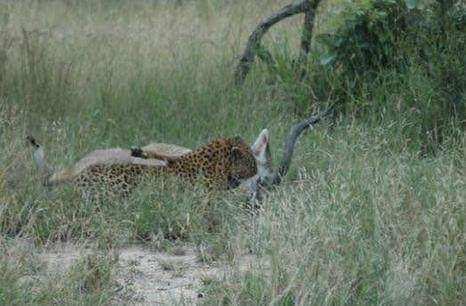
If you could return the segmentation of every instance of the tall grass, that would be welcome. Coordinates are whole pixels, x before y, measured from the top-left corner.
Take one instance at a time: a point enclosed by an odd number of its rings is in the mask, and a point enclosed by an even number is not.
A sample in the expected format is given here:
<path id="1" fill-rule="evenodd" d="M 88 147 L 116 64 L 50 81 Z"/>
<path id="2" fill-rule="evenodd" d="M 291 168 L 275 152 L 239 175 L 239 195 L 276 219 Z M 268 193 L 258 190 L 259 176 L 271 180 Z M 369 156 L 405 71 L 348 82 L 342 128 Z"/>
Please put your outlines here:
<path id="1" fill-rule="evenodd" d="M 206 289 L 214 301 L 239 304 L 321 305 L 360 304 L 418 305 L 423 304 L 460 305 L 463 300 L 464 285 L 461 280 L 464 275 L 464 200 L 466 195 L 464 185 L 464 157 L 458 152 L 420 160 L 411 153 L 391 153 L 385 149 L 384 131 L 369 133 L 361 127 L 352 127 L 350 132 L 340 128 L 333 133 L 320 131 L 319 140 L 306 140 L 303 146 L 308 153 L 305 165 L 300 171 L 299 180 L 285 187 L 266 200 L 254 231 L 245 233 L 243 237 L 259 255 L 261 261 L 246 274 L 234 273 L 227 282 L 210 284 Z"/>
<path id="2" fill-rule="evenodd" d="M 324 71 L 311 59 L 310 81 L 297 81 L 291 60 L 299 42 L 301 17 L 288 20 L 270 32 L 265 42 L 278 61 L 272 73 L 266 65 L 257 63 L 243 88 L 233 86 L 232 71 L 247 36 L 259 19 L 289 2 L 268 0 L 228 2 L 205 0 L 164 2 L 136 1 L 24 1 L 0 3 L 0 234 L 1 249 L 0 304 L 74 303 L 89 304 L 109 303 L 115 295 L 112 272 L 116 265 L 111 250 L 132 243 L 144 243 L 166 251 L 176 240 L 198 246 L 202 261 L 225 259 L 234 264 L 239 256 L 250 250 L 256 259 L 246 273 L 240 268 L 225 279 L 205 283 L 206 304 L 425 304 L 458 305 L 464 302 L 464 248 L 465 182 L 464 178 L 466 142 L 463 129 L 454 124 L 434 154 L 426 154 L 423 131 L 418 126 L 424 114 L 408 102 L 422 99 L 435 102 L 440 95 L 415 65 L 401 74 L 385 70 L 377 84 L 365 82 L 360 95 L 352 97 L 355 108 L 301 137 L 288 178 L 281 187 L 268 195 L 256 215 L 247 210 L 243 196 L 234 192 L 213 194 L 169 180 L 146 183 L 127 200 L 84 203 L 70 186 L 48 191 L 42 187 L 24 138 L 31 133 L 44 144 L 51 164 L 68 166 L 94 148 L 123 147 L 157 141 L 195 147 L 215 137 L 239 135 L 251 143 L 263 127 L 271 130 L 274 159 L 281 155 L 281 142 L 293 122 L 312 110 L 338 99 L 343 87 L 333 72 Z M 53 275 L 34 279 L 45 270 L 33 257 L 44 245 L 58 241 L 91 242 L 97 245 L 96 255 L 80 261 L 59 283 Z M 327 4 L 318 17 L 317 32 L 325 32 L 333 13 Z M 18 237 L 34 242 L 33 249 L 17 247 Z M 356 105 L 367 111 L 361 116 Z"/>

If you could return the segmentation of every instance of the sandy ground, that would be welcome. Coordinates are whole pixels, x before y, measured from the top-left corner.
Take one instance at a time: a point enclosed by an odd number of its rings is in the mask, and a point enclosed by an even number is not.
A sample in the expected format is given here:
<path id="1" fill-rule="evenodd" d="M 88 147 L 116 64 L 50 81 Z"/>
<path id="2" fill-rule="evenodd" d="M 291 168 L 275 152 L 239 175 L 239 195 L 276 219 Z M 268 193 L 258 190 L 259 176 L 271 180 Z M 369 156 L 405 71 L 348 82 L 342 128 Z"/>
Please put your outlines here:
<path id="1" fill-rule="evenodd" d="M 216 277 L 220 272 L 218 268 L 201 262 L 197 259 L 196 254 L 191 250 L 187 250 L 179 255 L 171 255 L 164 253 L 157 253 L 151 252 L 140 247 L 132 247 L 120 250 L 119 261 L 120 268 L 117 280 L 122 287 L 123 299 L 131 300 L 139 304 L 152 304 L 182 303 L 193 304 L 197 299 L 202 298 L 202 294 L 199 290 L 201 286 L 202 279 Z"/>
<path id="2" fill-rule="evenodd" d="M 175 255 L 149 249 L 142 246 L 125 247 L 114 251 L 118 260 L 115 276 L 117 296 L 113 301 L 115 305 L 129 304 L 136 305 L 168 305 L 177 304 L 192 305 L 203 299 L 204 294 L 201 290 L 203 280 L 220 280 L 233 271 L 248 271 L 254 259 L 253 255 L 244 255 L 237 258 L 235 267 L 225 263 L 207 263 L 200 261 L 194 249 L 189 247 L 185 247 L 177 251 Z M 43 251 L 39 256 L 40 260 L 50 273 L 66 273 L 78 259 L 93 252 L 89 249 L 68 244 L 54 246 Z"/>

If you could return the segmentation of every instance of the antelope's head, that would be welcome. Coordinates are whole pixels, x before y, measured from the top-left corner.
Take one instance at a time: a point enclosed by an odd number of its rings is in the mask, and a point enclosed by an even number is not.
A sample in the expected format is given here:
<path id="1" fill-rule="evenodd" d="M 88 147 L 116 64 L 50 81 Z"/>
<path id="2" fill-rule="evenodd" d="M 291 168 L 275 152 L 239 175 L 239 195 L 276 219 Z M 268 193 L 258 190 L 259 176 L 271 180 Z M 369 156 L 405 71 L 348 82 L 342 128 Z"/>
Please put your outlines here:
<path id="1" fill-rule="evenodd" d="M 270 146 L 270 136 L 267 129 L 262 130 L 262 131 L 251 147 L 251 149 L 256 159 L 257 165 L 257 175 L 249 179 L 242 184 L 241 188 L 248 193 L 251 201 L 261 200 L 263 192 L 275 185 L 279 185 L 281 183 L 282 179 L 287 173 L 291 163 L 296 142 L 299 137 L 306 129 L 311 128 L 323 118 L 331 112 L 328 110 L 316 116 L 311 116 L 293 126 L 284 142 L 284 146 L 283 155 L 278 168 L 274 170 Z"/>

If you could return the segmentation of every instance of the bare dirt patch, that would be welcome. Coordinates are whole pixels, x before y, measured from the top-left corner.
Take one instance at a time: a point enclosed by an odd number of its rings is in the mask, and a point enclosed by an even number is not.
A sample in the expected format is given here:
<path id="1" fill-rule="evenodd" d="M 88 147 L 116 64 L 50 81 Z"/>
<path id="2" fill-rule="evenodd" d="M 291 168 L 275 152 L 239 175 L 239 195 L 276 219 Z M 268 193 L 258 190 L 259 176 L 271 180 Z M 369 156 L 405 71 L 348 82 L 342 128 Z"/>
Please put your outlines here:
<path id="1" fill-rule="evenodd" d="M 152 252 L 141 247 L 133 247 L 119 250 L 119 274 L 117 278 L 118 283 L 123 287 L 123 298 L 128 298 L 135 302 L 142 304 L 166 304 L 183 302 L 193 304 L 199 298 L 202 279 L 217 277 L 220 272 L 218 267 L 200 262 L 192 249 L 186 249 L 183 255 L 170 255 L 166 253 L 158 252 Z"/>
<path id="2" fill-rule="evenodd" d="M 254 260 L 253 255 L 244 255 L 238 257 L 234 266 L 222 262 L 208 263 L 200 261 L 194 248 L 190 247 L 184 247 L 180 250 L 171 254 L 165 252 L 155 251 L 143 246 L 132 246 L 114 250 L 117 260 L 113 279 L 115 283 L 117 293 L 113 304 L 151 305 L 182 304 L 192 305 L 196 304 L 203 299 L 202 286 L 203 280 L 220 280 L 233 271 L 245 271 L 249 270 Z M 70 244 L 60 244 L 48 248 L 39 254 L 39 258 L 46 268 L 48 273 L 56 273 L 65 274 L 78 259 L 93 253 L 92 248 Z"/>

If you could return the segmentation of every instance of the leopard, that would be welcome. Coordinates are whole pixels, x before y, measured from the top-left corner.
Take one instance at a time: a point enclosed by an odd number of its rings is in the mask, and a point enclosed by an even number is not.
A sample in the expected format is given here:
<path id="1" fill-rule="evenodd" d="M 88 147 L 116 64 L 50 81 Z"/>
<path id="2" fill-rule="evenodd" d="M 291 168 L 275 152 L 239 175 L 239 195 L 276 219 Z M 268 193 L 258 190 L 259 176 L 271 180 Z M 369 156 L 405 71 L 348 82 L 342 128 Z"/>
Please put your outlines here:
<path id="1" fill-rule="evenodd" d="M 273 168 L 273 164 L 270 146 L 270 138 L 268 129 L 263 129 L 255 141 L 251 146 L 251 149 L 256 160 L 257 168 L 257 174 L 249 179 L 243 181 L 238 188 L 241 193 L 247 196 L 250 202 L 254 202 L 261 199 L 261 194 L 264 191 L 262 187 L 273 179 L 274 173 Z M 136 146 L 131 147 L 131 156 L 144 159 L 156 161 L 157 160 L 169 161 L 178 159 L 179 157 L 191 152 L 193 150 L 179 145 L 154 142 L 142 147 Z"/>
<path id="2" fill-rule="evenodd" d="M 255 176 L 257 172 L 257 166 L 256 159 L 251 149 L 241 137 L 223 138 L 216 139 L 194 150 L 175 159 L 161 160 L 147 160 L 131 156 L 131 150 L 117 149 L 97 150 L 92 152 L 76 163 L 73 167 L 56 172 L 53 172 L 45 160 L 45 155 L 43 149 L 33 137 L 28 137 L 29 142 L 36 148 L 34 159 L 44 175 L 44 185 L 51 186 L 67 182 L 81 190 L 85 198 L 97 194 L 105 196 L 127 196 L 147 177 L 161 177 L 165 175 L 174 176 L 195 185 L 199 180 L 208 190 L 219 189 L 230 189 L 238 187 L 243 181 Z"/>

